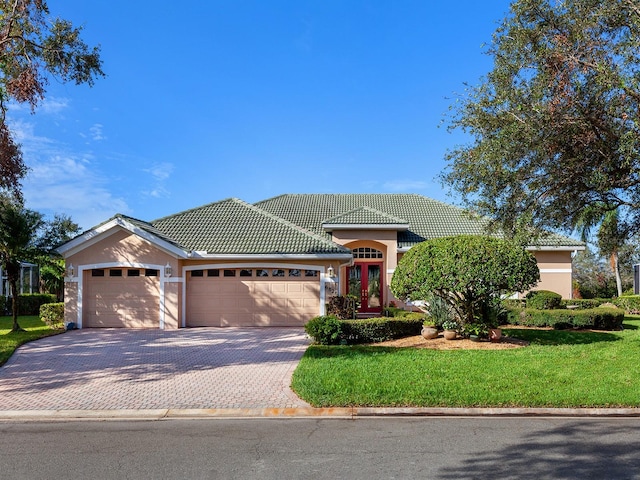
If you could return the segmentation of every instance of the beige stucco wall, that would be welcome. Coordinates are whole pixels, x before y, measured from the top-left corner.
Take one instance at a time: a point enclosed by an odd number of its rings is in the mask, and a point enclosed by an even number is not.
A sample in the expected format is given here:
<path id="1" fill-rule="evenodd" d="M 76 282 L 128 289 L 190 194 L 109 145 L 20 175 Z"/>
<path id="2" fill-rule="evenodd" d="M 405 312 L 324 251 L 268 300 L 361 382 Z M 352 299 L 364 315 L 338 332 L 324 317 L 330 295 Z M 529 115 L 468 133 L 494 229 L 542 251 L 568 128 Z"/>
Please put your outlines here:
<path id="1" fill-rule="evenodd" d="M 65 321 L 78 322 L 79 308 L 78 299 L 80 284 L 86 276 L 91 275 L 91 269 L 103 267 L 107 265 L 111 267 L 134 267 L 159 269 L 163 275 L 164 266 L 168 263 L 173 265 L 176 272 L 179 264 L 172 256 L 145 240 L 121 228 L 115 228 L 110 235 L 104 235 L 92 244 L 81 250 L 65 257 L 67 267 L 72 264 L 75 271 L 75 278 L 65 281 Z M 172 278 L 165 278 L 161 275 L 165 292 L 164 301 L 164 312 L 165 328 L 178 328 L 180 321 L 180 295 L 181 287 L 178 279 Z"/>
<path id="2" fill-rule="evenodd" d="M 556 292 L 566 299 L 572 298 L 572 251 L 536 251 L 532 251 L 536 259 L 540 273 L 540 282 L 531 290 L 548 290 Z M 520 295 L 521 298 L 526 292 Z"/>

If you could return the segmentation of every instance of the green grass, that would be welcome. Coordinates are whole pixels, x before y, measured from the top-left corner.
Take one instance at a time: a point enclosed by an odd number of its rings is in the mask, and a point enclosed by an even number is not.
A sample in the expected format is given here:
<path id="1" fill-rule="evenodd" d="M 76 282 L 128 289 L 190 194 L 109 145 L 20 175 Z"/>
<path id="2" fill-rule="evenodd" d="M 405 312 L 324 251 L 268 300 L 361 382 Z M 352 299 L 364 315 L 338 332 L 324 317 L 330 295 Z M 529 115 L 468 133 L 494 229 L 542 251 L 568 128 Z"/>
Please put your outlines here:
<path id="1" fill-rule="evenodd" d="M 292 386 L 299 396 L 315 407 L 344 406 L 387 406 L 510 407 L 607 407 L 640 406 L 640 317 L 627 316 L 624 332 L 587 332 L 517 329 L 504 329 L 503 334 L 530 341 L 531 345 L 525 348 L 504 350 L 439 350 L 357 346 L 310 346 L 293 375 Z"/>
<path id="2" fill-rule="evenodd" d="M 56 334 L 61 333 L 63 329 L 52 329 L 40 320 L 39 316 L 20 316 L 17 321 L 25 331 L 10 333 L 12 326 L 12 318 L 9 316 L 0 316 L 0 366 L 4 364 L 11 356 L 17 347 L 30 341 Z"/>

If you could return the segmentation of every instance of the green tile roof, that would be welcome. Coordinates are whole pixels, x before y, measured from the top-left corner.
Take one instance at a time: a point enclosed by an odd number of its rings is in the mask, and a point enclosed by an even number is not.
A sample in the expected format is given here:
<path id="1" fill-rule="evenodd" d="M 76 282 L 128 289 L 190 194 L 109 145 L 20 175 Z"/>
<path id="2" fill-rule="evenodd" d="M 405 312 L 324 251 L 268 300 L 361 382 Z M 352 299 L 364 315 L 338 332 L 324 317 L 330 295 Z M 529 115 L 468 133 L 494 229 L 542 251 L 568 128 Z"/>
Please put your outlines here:
<path id="1" fill-rule="evenodd" d="M 212 254 L 349 254 L 350 250 L 332 242 L 323 235 L 313 233 L 261 209 L 236 198 L 232 198 L 182 212 L 150 222 L 152 226 L 187 250 L 202 251 Z"/>
<path id="2" fill-rule="evenodd" d="M 463 234 L 484 234 L 487 230 L 487 221 L 478 217 L 473 218 L 464 209 L 415 194 L 286 194 L 255 203 L 258 207 L 315 233 L 330 238 L 330 233 L 324 232 L 322 225 L 341 216 L 365 207 L 399 219 L 405 219 L 409 224 L 409 230 L 398 232 L 398 248 L 408 248 L 426 239 Z M 559 235 L 553 234 L 540 239 L 535 243 L 539 246 L 582 246 L 584 243 Z"/>
<path id="3" fill-rule="evenodd" d="M 386 213 L 367 206 L 362 206 L 324 221 L 322 225 L 399 225 L 408 226 L 409 224 L 406 220 Z"/>

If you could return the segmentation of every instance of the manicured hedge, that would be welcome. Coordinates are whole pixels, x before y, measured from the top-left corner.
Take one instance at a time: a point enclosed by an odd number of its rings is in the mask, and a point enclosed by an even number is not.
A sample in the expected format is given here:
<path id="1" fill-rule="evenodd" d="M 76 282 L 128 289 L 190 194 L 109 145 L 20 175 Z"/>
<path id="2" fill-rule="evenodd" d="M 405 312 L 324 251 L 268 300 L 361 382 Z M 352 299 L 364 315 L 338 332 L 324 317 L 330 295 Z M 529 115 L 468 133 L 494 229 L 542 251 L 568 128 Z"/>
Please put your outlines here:
<path id="1" fill-rule="evenodd" d="M 26 294 L 18 296 L 18 315 L 39 315 L 40 306 L 46 304 L 56 302 L 56 295 L 52 294 Z M 11 314 L 12 302 L 11 298 L 0 296 L 0 315 Z"/>
<path id="2" fill-rule="evenodd" d="M 599 308 L 574 310 L 568 309 L 545 310 L 531 309 L 518 309 L 514 308 L 508 309 L 509 324 L 536 327 L 551 327 L 555 329 L 589 328 L 605 330 L 621 330 L 625 313 L 622 309 L 598 307 Z"/>
<path id="3" fill-rule="evenodd" d="M 576 309 L 590 309 L 598 307 L 604 303 L 608 303 L 613 300 L 609 299 L 593 298 L 595 299 L 566 299 L 562 300 L 562 307 L 565 308 L 570 307 Z"/>
<path id="4" fill-rule="evenodd" d="M 313 318 L 305 326 L 306 333 L 313 338 L 316 343 L 327 345 L 343 343 L 351 344 L 380 342 L 419 334 L 426 315 L 419 313 L 410 313 L 402 317 L 381 317 L 353 320 L 341 320 L 333 316 L 321 316 Z"/>
<path id="5" fill-rule="evenodd" d="M 62 327 L 64 323 L 64 302 L 55 303 L 49 303 L 41 305 L 39 313 L 41 320 L 51 327 L 56 328 Z"/>
<path id="6" fill-rule="evenodd" d="M 526 308 L 539 309 L 557 309 L 561 308 L 562 296 L 554 292 L 546 290 L 529 291 L 525 297 L 526 301 Z"/>
<path id="7" fill-rule="evenodd" d="M 424 314 L 417 313 L 408 315 L 400 317 L 382 317 L 343 321 L 342 331 L 345 338 L 349 344 L 382 342 L 393 339 L 416 335 L 420 333 L 425 316 Z"/>
<path id="8" fill-rule="evenodd" d="M 640 314 L 640 295 L 635 295 L 633 296 L 623 296 L 613 299 L 612 303 L 613 303 L 620 308 L 625 310 L 626 313 L 631 314 Z"/>
<path id="9" fill-rule="evenodd" d="M 45 304 L 56 302 L 57 299 L 55 294 L 27 294 L 18 296 L 18 315 L 39 315 L 40 307 Z"/>

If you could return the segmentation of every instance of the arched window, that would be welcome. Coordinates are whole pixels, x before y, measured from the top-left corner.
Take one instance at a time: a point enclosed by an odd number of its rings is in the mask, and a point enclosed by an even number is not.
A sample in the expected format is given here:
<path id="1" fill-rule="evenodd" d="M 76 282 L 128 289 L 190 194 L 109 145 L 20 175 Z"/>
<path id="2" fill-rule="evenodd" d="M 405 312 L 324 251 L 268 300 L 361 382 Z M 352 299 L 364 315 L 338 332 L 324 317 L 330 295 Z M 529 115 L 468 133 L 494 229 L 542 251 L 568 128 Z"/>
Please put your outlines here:
<path id="1" fill-rule="evenodd" d="M 360 247 L 352 250 L 354 259 L 382 259 L 384 254 L 380 251 L 373 248 L 367 247 Z"/>

